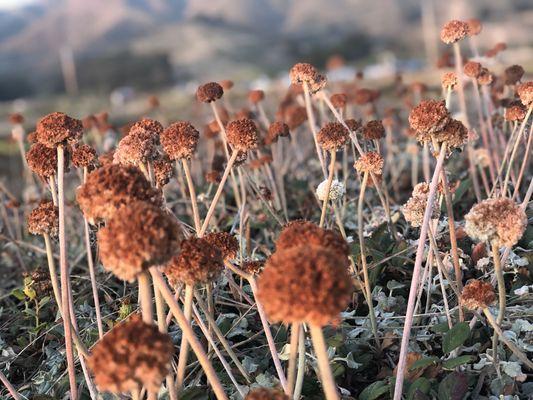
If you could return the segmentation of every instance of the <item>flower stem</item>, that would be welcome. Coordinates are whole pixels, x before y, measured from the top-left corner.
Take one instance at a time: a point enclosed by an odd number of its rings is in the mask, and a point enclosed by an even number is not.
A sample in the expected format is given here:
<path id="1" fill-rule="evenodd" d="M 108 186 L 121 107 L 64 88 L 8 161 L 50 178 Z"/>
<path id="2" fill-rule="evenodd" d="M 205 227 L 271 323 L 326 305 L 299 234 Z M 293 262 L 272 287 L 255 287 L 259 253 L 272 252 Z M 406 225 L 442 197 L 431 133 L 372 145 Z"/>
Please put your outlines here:
<path id="1" fill-rule="evenodd" d="M 291 326 L 289 350 L 289 358 L 287 371 L 288 379 L 287 385 L 288 391 L 287 396 L 291 397 L 294 391 L 294 387 L 296 378 L 296 363 L 298 351 L 299 338 L 300 332 L 301 327 L 299 323 L 292 323 Z"/>
<path id="2" fill-rule="evenodd" d="M 496 322 L 498 326 L 501 326 L 505 313 L 506 307 L 506 294 L 505 283 L 500 258 L 499 248 L 497 244 L 493 243 L 492 246 L 492 255 L 494 263 L 494 269 L 498 287 L 498 297 L 499 307 L 498 314 Z M 493 338 L 493 347 L 494 359 L 497 360 L 497 354 L 498 336 L 496 333 Z"/>
<path id="3" fill-rule="evenodd" d="M 184 334 L 181 341 L 180 352 L 178 361 L 177 372 L 177 389 L 179 393 L 183 386 L 184 379 L 187 366 L 187 362 L 189 350 L 189 344 L 186 336 Z M 185 287 L 184 314 L 187 323 L 190 323 L 192 314 L 192 306 L 194 290 L 192 285 L 187 284 Z"/>
<path id="4" fill-rule="evenodd" d="M 330 367 L 326 344 L 321 327 L 311 324 L 310 327 L 310 331 L 314 349 L 317 359 L 318 367 L 325 396 L 327 400 L 336 400 L 340 399 L 336 386 L 332 372 Z"/>
<path id="5" fill-rule="evenodd" d="M 182 159 L 183 170 L 184 170 L 189 191 L 189 192 L 193 214 L 194 225 L 197 232 L 200 230 L 201 226 L 199 214 L 197 201 L 196 194 L 194 186 L 194 182 L 193 182 L 190 169 L 188 163 L 187 159 Z"/>
<path id="6" fill-rule="evenodd" d="M 325 194 L 322 206 L 320 222 L 319 226 L 322 228 L 324 225 L 329 201 L 330 193 L 331 188 L 335 170 L 336 152 L 334 149 L 331 153 L 331 158 L 329 168 L 329 173 L 326 188 Z"/>

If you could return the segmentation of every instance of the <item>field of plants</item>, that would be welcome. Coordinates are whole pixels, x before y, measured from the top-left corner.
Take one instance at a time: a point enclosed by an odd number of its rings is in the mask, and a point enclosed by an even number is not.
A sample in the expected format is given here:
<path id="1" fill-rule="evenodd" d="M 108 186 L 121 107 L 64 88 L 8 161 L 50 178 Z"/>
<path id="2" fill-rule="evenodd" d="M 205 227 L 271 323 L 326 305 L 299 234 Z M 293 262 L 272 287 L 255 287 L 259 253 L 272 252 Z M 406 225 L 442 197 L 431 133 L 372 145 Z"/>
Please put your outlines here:
<path id="1" fill-rule="evenodd" d="M 0 181 L 0 399 L 167 399 L 171 400 L 426 399 L 533 399 L 533 277 L 532 140 L 533 82 L 522 66 L 503 64 L 506 43 L 479 49 L 476 38 L 483 33 L 482 21 L 450 20 L 440 28 L 440 39 L 447 48 L 434 73 L 440 81 L 421 81 L 400 75 L 385 83 L 370 81 L 361 72 L 348 81 L 327 80 L 344 63 L 337 57 L 323 71 L 303 60 L 289 69 L 290 86 L 244 92 L 230 80 L 202 83 L 181 113 L 190 120 L 168 119 L 163 100 L 151 95 L 145 108 L 126 125 L 118 124 L 112 112 L 71 116 L 59 110 L 36 119 L 12 113 L 8 120 L 23 169 Z"/>

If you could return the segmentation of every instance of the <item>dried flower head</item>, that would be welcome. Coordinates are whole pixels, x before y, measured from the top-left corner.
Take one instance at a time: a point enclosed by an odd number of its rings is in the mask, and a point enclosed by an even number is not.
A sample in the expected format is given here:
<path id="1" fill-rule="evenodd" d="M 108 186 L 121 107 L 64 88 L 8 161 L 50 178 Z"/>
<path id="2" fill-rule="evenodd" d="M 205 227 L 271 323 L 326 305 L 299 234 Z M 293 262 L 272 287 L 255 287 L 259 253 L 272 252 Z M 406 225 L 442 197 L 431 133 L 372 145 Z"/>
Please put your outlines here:
<path id="1" fill-rule="evenodd" d="M 412 129 L 418 133 L 418 141 L 426 141 L 430 139 L 430 135 L 443 129 L 449 121 L 450 117 L 444 101 L 430 100 L 424 100 L 411 111 L 409 117 L 409 122 Z"/>
<path id="2" fill-rule="evenodd" d="M 14 125 L 19 124 L 23 124 L 24 122 L 24 118 L 22 114 L 18 113 L 12 113 L 8 115 L 8 119 L 10 123 Z"/>
<path id="3" fill-rule="evenodd" d="M 478 84 L 483 85 L 490 85 L 493 81 L 493 76 L 491 72 L 486 68 L 483 67 L 477 79 Z"/>
<path id="4" fill-rule="evenodd" d="M 375 90 L 365 88 L 361 88 L 357 90 L 356 91 L 354 95 L 354 102 L 358 105 L 363 105 L 373 103 L 379 96 L 379 92 Z"/>
<path id="5" fill-rule="evenodd" d="M 214 280 L 220 275 L 224 268 L 222 252 L 208 241 L 203 238 L 198 238 L 192 237 L 182 241 L 180 245 L 180 251 L 171 258 L 165 265 L 164 271 L 173 287 L 177 287 L 182 283 L 193 286 L 196 284 L 205 284 Z"/>
<path id="6" fill-rule="evenodd" d="M 81 138 L 83 131 L 83 127 L 81 121 L 70 117 L 63 113 L 55 112 L 50 114 L 49 114 L 39 120 L 36 127 L 37 139 L 38 141 L 48 147 L 53 148 L 67 143 L 72 144 L 76 142 Z"/>
<path id="7" fill-rule="evenodd" d="M 465 215 L 465 230 L 469 237 L 475 240 L 482 241 L 488 241 L 500 247 L 504 246 L 511 247 L 515 245 L 523 235 L 527 225 L 527 219 L 524 210 L 512 200 L 507 198 L 498 198 L 494 199 L 486 199 L 473 206 L 469 213 Z"/>
<path id="8" fill-rule="evenodd" d="M 351 119 L 346 119 L 345 122 L 346 126 L 347 125 L 351 132 L 356 132 L 363 127 L 361 120 Z"/>
<path id="9" fill-rule="evenodd" d="M 283 391 L 277 389 L 267 388 L 259 388 L 253 390 L 249 392 L 245 398 L 245 400 L 289 400 L 289 397 L 283 393 Z"/>
<path id="10" fill-rule="evenodd" d="M 518 65 L 513 65 L 505 69 L 504 74 L 505 84 L 508 85 L 513 85 L 519 82 L 522 78 L 525 72 L 522 66 Z"/>
<path id="11" fill-rule="evenodd" d="M 442 75 L 441 84 L 442 82 L 442 87 L 447 89 L 448 88 L 454 89 L 458 82 L 457 75 L 453 72 L 447 72 Z"/>
<path id="12" fill-rule="evenodd" d="M 339 199 L 343 196 L 345 192 L 345 188 L 344 184 L 340 181 L 334 179 L 331 184 L 329 195 L 329 201 L 335 201 Z M 324 201 L 327 195 L 326 191 L 327 189 L 327 180 L 323 180 L 318 186 L 316 190 L 316 196 L 320 201 Z"/>
<path id="13" fill-rule="evenodd" d="M 228 91 L 234 87 L 234 82 L 231 80 L 227 79 L 225 80 L 221 80 L 219 83 L 223 90 Z"/>
<path id="14" fill-rule="evenodd" d="M 198 101 L 208 103 L 215 101 L 219 99 L 223 96 L 224 91 L 222 87 L 219 83 L 213 82 L 209 82 L 198 87 L 196 94 Z"/>
<path id="15" fill-rule="evenodd" d="M 338 318 L 338 314 L 348 305 L 353 291 L 353 286 L 344 261 L 339 255 L 324 247 L 310 246 L 301 246 L 275 252 L 267 261 L 264 269 L 258 279 L 258 299 L 263 305 L 266 313 L 271 320 L 285 323 L 304 322 L 319 326 L 323 326 Z"/>
<path id="16" fill-rule="evenodd" d="M 38 142 L 32 145 L 26 154 L 26 158 L 29 169 L 42 178 L 47 178 L 56 174 L 57 172 L 57 153 L 55 149 L 46 146 Z"/>
<path id="17" fill-rule="evenodd" d="M 239 119 L 230 122 L 227 126 L 226 129 L 227 142 L 235 149 L 239 151 L 246 152 L 257 147 L 259 141 L 258 128 L 252 119 Z"/>
<path id="18" fill-rule="evenodd" d="M 215 184 L 219 183 L 221 179 L 221 175 L 219 171 L 215 171 L 214 170 L 206 172 L 205 177 L 206 182 L 213 184 Z"/>
<path id="19" fill-rule="evenodd" d="M 157 143 L 158 137 L 152 133 L 142 129 L 138 129 L 134 130 L 130 130 L 130 133 L 121 139 L 114 153 L 114 162 L 125 165 L 143 165 L 154 159 L 157 154 Z"/>
<path id="20" fill-rule="evenodd" d="M 468 23 L 462 21 L 456 20 L 451 20 L 444 25 L 440 33 L 440 37 L 443 42 L 447 44 L 451 44 L 457 42 L 465 37 L 469 34 L 469 27 Z"/>
<path id="21" fill-rule="evenodd" d="M 407 222 L 408 222 L 414 227 L 419 227 L 422 225 L 425 211 L 428 202 L 429 186 L 427 183 L 419 183 L 414 187 L 412 196 L 402 208 L 402 212 Z M 437 202 L 433 201 L 431 218 L 434 219 L 439 218 L 440 212 Z"/>
<path id="22" fill-rule="evenodd" d="M 100 255 L 104 268 L 119 278 L 131 282 L 135 280 L 140 273 L 154 265 L 165 264 L 175 252 L 181 239 L 179 228 L 174 218 L 164 211 L 146 202 L 139 201 L 130 204 L 126 207 L 120 208 L 98 233 L 98 239 Z"/>
<path id="23" fill-rule="evenodd" d="M 385 130 L 381 120 L 373 120 L 368 122 L 364 125 L 362 134 L 365 139 L 370 140 L 379 140 L 385 136 Z"/>
<path id="24" fill-rule="evenodd" d="M 366 152 L 355 162 L 354 166 L 357 171 L 361 173 L 372 173 L 376 175 L 381 175 L 383 167 L 384 162 L 383 158 L 379 153 L 375 152 Z"/>
<path id="25" fill-rule="evenodd" d="M 114 164 L 108 164 L 88 174 L 86 182 L 77 190 L 76 197 L 80 207 L 88 221 L 96 221 L 102 219 L 106 220 L 112 217 L 117 210 L 136 201 L 147 201 L 159 207 L 162 203 L 162 198 L 161 193 L 152 186 L 139 169 L 133 166 L 125 166 Z"/>
<path id="26" fill-rule="evenodd" d="M 489 307 L 493 303 L 495 302 L 496 298 L 493 286 L 489 283 L 478 280 L 470 280 L 464 287 L 461 296 L 463 306 L 471 310 L 481 309 Z"/>
<path id="27" fill-rule="evenodd" d="M 196 151 L 199 139 L 199 133 L 190 122 L 181 121 L 172 124 L 163 131 L 160 138 L 161 144 L 164 150 L 169 157 L 174 160 L 179 159 L 190 159 Z"/>
<path id="28" fill-rule="evenodd" d="M 462 122 L 458 120 L 452 119 L 445 125 L 443 129 L 434 133 L 433 137 L 437 142 L 441 143 L 446 142 L 448 146 L 448 149 L 459 148 L 463 146 L 467 142 L 468 138 L 468 131 Z"/>
<path id="29" fill-rule="evenodd" d="M 72 164 L 77 168 L 90 168 L 95 166 L 98 161 L 96 151 L 94 148 L 87 144 L 81 144 L 76 146 L 72 147 L 71 156 Z"/>
<path id="30" fill-rule="evenodd" d="M 304 123 L 307 119 L 307 113 L 305 107 L 293 104 L 282 109 L 281 112 L 282 119 L 287 123 L 288 127 L 292 130 L 298 127 Z"/>
<path id="31" fill-rule="evenodd" d="M 465 21 L 468 25 L 468 35 L 471 36 L 475 36 L 480 34 L 482 30 L 482 24 L 480 20 L 476 18 L 472 18 Z"/>
<path id="32" fill-rule="evenodd" d="M 41 201 L 39 205 L 29 214 L 27 223 L 28 225 L 28 230 L 31 234 L 38 235 L 44 235 L 46 234 L 52 237 L 57 236 L 59 227 L 59 212 L 57 207 L 50 201 Z"/>
<path id="33" fill-rule="evenodd" d="M 508 106 L 505 110 L 505 112 L 504 117 L 506 121 L 520 121 L 524 119 L 527 113 L 527 109 L 525 107 L 521 102 L 517 101 L 518 102 L 514 102 Z"/>
<path id="34" fill-rule="evenodd" d="M 471 61 L 467 61 L 463 67 L 463 72 L 464 70 L 465 75 L 473 79 L 478 78 L 482 70 L 482 66 L 479 62 Z"/>
<path id="35" fill-rule="evenodd" d="M 154 177 L 156 183 L 158 187 L 162 187 L 169 183 L 170 179 L 174 176 L 175 169 L 173 164 L 170 159 L 166 156 L 161 156 L 156 159 L 153 163 Z"/>
<path id="36" fill-rule="evenodd" d="M 343 93 L 339 93 L 331 95 L 330 100 L 332 104 L 335 108 L 342 109 L 344 109 L 346 105 L 347 101 L 347 95 Z"/>
<path id="37" fill-rule="evenodd" d="M 248 93 L 248 99 L 252 104 L 256 104 L 264 100 L 265 95 L 263 90 L 250 90 Z"/>
<path id="38" fill-rule="evenodd" d="M 262 269 L 263 269 L 265 262 L 261 260 L 246 260 L 246 261 L 241 262 L 240 269 L 246 273 L 251 275 L 255 275 L 259 274 Z"/>
<path id="39" fill-rule="evenodd" d="M 341 123 L 337 122 L 328 122 L 325 126 L 321 128 L 316 137 L 318 143 L 324 150 L 331 151 L 336 151 L 342 148 L 348 143 L 350 139 L 349 132 Z"/>
<path id="40" fill-rule="evenodd" d="M 319 74 L 315 67 L 310 64 L 306 63 L 296 63 L 291 69 L 289 73 L 292 84 L 297 85 L 306 83 L 313 94 L 322 88 L 323 88 L 326 83 L 326 79 L 323 75 Z"/>
<path id="41" fill-rule="evenodd" d="M 139 315 L 134 315 L 124 322 L 116 326 L 95 344 L 87 361 L 89 367 L 93 373 L 97 387 L 102 391 L 112 392 L 116 394 L 137 391 L 142 387 L 152 392 L 158 391 L 164 378 L 170 370 L 170 365 L 174 352 L 174 346 L 169 335 L 161 332 L 154 326 L 143 322 Z"/>
<path id="42" fill-rule="evenodd" d="M 163 130 L 163 126 L 159 121 L 148 118 L 142 118 L 141 120 L 134 123 L 130 128 L 128 134 L 134 134 L 138 132 L 143 132 L 146 134 L 150 134 L 154 136 L 153 140 L 156 142 L 160 139 L 157 138 L 162 134 Z"/>
<path id="43" fill-rule="evenodd" d="M 218 249 L 222 254 L 223 260 L 229 260 L 234 259 L 237 255 L 239 248 L 239 244 L 236 238 L 232 234 L 225 232 L 212 232 L 207 234 L 203 237 L 206 241 Z"/>
<path id="44" fill-rule="evenodd" d="M 528 81 L 526 82 L 521 84 L 517 86 L 516 91 L 516 92 L 523 104 L 527 107 L 531 107 L 533 104 L 533 81 Z"/>
<path id="45" fill-rule="evenodd" d="M 290 131 L 288 125 L 281 121 L 276 121 L 271 123 L 269 127 L 267 135 L 265 140 L 265 144 L 276 143 L 280 137 L 287 137 L 290 135 Z"/>

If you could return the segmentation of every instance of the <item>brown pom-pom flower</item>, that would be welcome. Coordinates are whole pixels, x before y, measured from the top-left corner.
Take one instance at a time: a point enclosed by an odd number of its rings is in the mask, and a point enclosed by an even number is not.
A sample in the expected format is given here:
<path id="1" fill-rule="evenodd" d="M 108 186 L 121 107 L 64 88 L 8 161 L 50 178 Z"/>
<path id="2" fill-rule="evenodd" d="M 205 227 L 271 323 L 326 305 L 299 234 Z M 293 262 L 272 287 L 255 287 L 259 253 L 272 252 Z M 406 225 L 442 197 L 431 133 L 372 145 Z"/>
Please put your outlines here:
<path id="1" fill-rule="evenodd" d="M 170 159 L 166 156 L 161 156 L 154 161 L 153 164 L 154 175 L 155 181 L 158 187 L 162 187 L 169 183 L 170 179 L 173 177 L 175 169 L 173 164 Z"/>
<path id="2" fill-rule="evenodd" d="M 428 202 L 429 186 L 427 183 L 423 182 L 416 185 L 413 190 L 412 196 L 402 208 L 402 212 L 406 221 L 410 223 L 414 227 L 418 227 L 422 226 L 426 206 Z M 438 218 L 440 214 L 438 203 L 434 200 L 432 206 L 432 213 L 431 218 L 434 219 Z"/>
<path id="3" fill-rule="evenodd" d="M 233 88 L 234 84 L 235 83 L 231 80 L 227 79 L 223 80 L 222 79 L 219 83 L 223 90 L 228 91 Z"/>
<path id="4" fill-rule="evenodd" d="M 462 21 L 456 20 L 451 20 L 444 25 L 440 33 L 440 37 L 443 42 L 447 44 L 451 44 L 457 42 L 465 37 L 469 34 L 469 27 L 468 23 Z"/>
<path id="5" fill-rule="evenodd" d="M 354 102 L 358 105 L 363 105 L 373 103 L 379 96 L 379 92 L 375 90 L 364 88 L 360 88 L 355 92 L 354 97 Z"/>
<path id="6" fill-rule="evenodd" d="M 462 304 L 465 307 L 471 310 L 481 309 L 489 307 L 496 299 L 496 297 L 493 286 L 489 283 L 478 280 L 471 280 L 465 285 L 461 294 Z"/>
<path id="7" fill-rule="evenodd" d="M 259 388 L 253 390 L 249 392 L 245 398 L 245 400 L 289 400 L 289 397 L 283 393 L 283 391 L 277 389 L 265 388 Z"/>
<path id="8" fill-rule="evenodd" d="M 22 114 L 18 113 L 12 113 L 8 115 L 8 119 L 10 123 L 14 125 L 19 124 L 23 124 L 24 122 L 24 118 Z"/>
<path id="9" fill-rule="evenodd" d="M 154 141 L 158 142 L 157 141 L 159 136 L 163 131 L 163 126 L 159 121 L 148 118 L 142 118 L 141 120 L 134 123 L 130 128 L 128 134 L 136 133 L 140 131 L 150 134 L 154 136 Z"/>
<path id="10" fill-rule="evenodd" d="M 465 75 L 471 78 L 478 78 L 482 70 L 482 66 L 480 63 L 473 61 L 470 61 L 466 62 L 463 68 Z"/>
<path id="11" fill-rule="evenodd" d="M 476 18 L 472 18 L 465 21 L 468 25 L 468 35 L 471 36 L 475 36 L 480 34 L 482 30 L 482 24 L 480 20 Z"/>
<path id="12" fill-rule="evenodd" d="M 232 234 L 225 232 L 212 232 L 207 234 L 203 237 L 206 241 L 218 249 L 222 254 L 223 260 L 229 260 L 234 259 L 237 255 L 239 248 L 239 244 L 236 238 Z"/>
<path id="13" fill-rule="evenodd" d="M 47 115 L 38 121 L 36 128 L 37 140 L 48 147 L 53 148 L 63 144 L 69 143 L 71 144 L 76 142 L 82 137 L 83 127 L 81 121 L 70 117 L 63 113 L 55 112 Z"/>
<path id="14" fill-rule="evenodd" d="M 213 82 L 209 82 L 198 87 L 196 94 L 198 101 L 208 103 L 215 101 L 219 99 L 223 96 L 224 91 L 222 87 L 219 83 Z"/>
<path id="15" fill-rule="evenodd" d="M 252 104 L 256 104 L 264 100 L 265 96 L 264 91 L 262 90 L 250 90 L 248 94 L 248 99 Z"/>
<path id="16" fill-rule="evenodd" d="M 440 143 L 446 142 L 449 149 L 458 148 L 462 147 L 466 143 L 468 139 L 468 131 L 462 122 L 458 120 L 451 119 L 445 126 L 442 130 L 435 132 L 433 136 L 436 141 Z"/>
<path id="17" fill-rule="evenodd" d="M 160 140 L 164 150 L 169 157 L 174 160 L 179 159 L 190 159 L 196 151 L 199 139 L 199 132 L 195 129 L 193 125 L 185 121 L 181 121 L 172 124 L 164 130 L 160 138 Z"/>
<path id="18" fill-rule="evenodd" d="M 312 246 L 301 246 L 290 249 L 275 252 L 266 263 L 265 267 L 258 279 L 258 299 L 263 305 L 266 313 L 272 321 L 287 323 L 298 323 L 305 322 L 318 326 L 323 326 L 337 319 L 339 314 L 349 303 L 353 290 L 353 286 L 344 261 L 338 254 L 324 247 Z"/>
<path id="19" fill-rule="evenodd" d="M 328 122 L 325 126 L 321 128 L 316 137 L 318 144 L 325 150 L 331 151 L 335 151 L 340 149 L 348 143 L 350 139 L 349 132 L 341 123 L 337 122 Z"/>
<path id="20" fill-rule="evenodd" d="M 139 201 L 119 209 L 98 233 L 99 251 L 104 268 L 123 280 L 131 282 L 135 280 L 140 273 L 154 265 L 165 264 L 175 252 L 181 239 L 179 228 L 175 220 L 170 215 L 159 208 L 145 202 Z"/>
<path id="21" fill-rule="evenodd" d="M 370 140 L 379 140 L 385 136 L 385 130 L 383 125 L 380 120 L 373 120 L 368 122 L 364 125 L 362 134 L 365 139 Z"/>
<path id="22" fill-rule="evenodd" d="M 161 332 L 154 326 L 143 322 L 139 315 L 134 315 L 124 322 L 116 326 L 94 345 L 91 355 L 86 361 L 94 376 L 97 387 L 101 390 L 117 394 L 138 391 L 142 386 L 151 392 L 158 392 L 164 378 L 170 370 L 170 365 L 174 352 L 174 346 L 169 335 Z"/>
<path id="23" fill-rule="evenodd" d="M 76 168 L 93 167 L 97 164 L 97 157 L 96 150 L 87 144 L 81 144 L 72 148 L 71 157 L 72 163 Z"/>
<path id="24" fill-rule="evenodd" d="M 281 121 L 276 121 L 271 123 L 269 127 L 267 136 L 265 140 L 266 144 L 276 143 L 280 137 L 287 137 L 290 135 L 290 131 L 288 125 Z"/>
<path id="25" fill-rule="evenodd" d="M 305 83 L 309 86 L 310 92 L 314 93 L 318 91 L 324 87 L 327 81 L 326 77 L 318 73 L 315 67 L 310 64 L 306 63 L 296 63 L 291 69 L 289 73 L 291 81 L 293 85 L 297 85 Z"/>
<path id="26" fill-rule="evenodd" d="M 491 72 L 486 68 L 483 67 L 477 79 L 478 84 L 483 85 L 489 85 L 491 84 L 493 80 L 493 76 Z"/>
<path id="27" fill-rule="evenodd" d="M 520 121 L 524 119 L 528 110 L 525 107 L 521 102 L 517 101 L 518 102 L 514 102 L 508 106 L 505 110 L 505 112 L 504 117 L 506 121 Z"/>
<path id="28" fill-rule="evenodd" d="M 305 107 L 297 105 L 291 105 L 284 108 L 281 113 L 284 121 L 287 123 L 288 127 L 292 130 L 298 127 L 304 123 L 307 119 L 307 115 Z"/>
<path id="29" fill-rule="evenodd" d="M 522 78 L 525 72 L 522 66 L 518 65 L 513 65 L 505 69 L 504 73 L 505 83 L 507 85 L 513 85 L 519 82 Z"/>
<path id="30" fill-rule="evenodd" d="M 203 238 L 198 238 L 192 237 L 182 241 L 180 245 L 180 251 L 171 258 L 165 266 L 164 271 L 172 285 L 176 287 L 181 283 L 193 286 L 196 284 L 205 284 L 216 279 L 224 268 L 222 252 L 208 241 Z"/>
<path id="31" fill-rule="evenodd" d="M 227 142 L 235 149 L 239 151 L 246 152 L 257 147 L 259 140 L 257 127 L 253 120 L 249 119 L 239 119 L 230 122 L 226 128 Z"/>
<path id="32" fill-rule="evenodd" d="M 524 83 L 517 86 L 516 91 L 516 92 L 523 104 L 527 107 L 529 107 L 533 105 L 533 81 L 528 81 Z"/>
<path id="33" fill-rule="evenodd" d="M 449 121 L 450 117 L 444 101 L 430 100 L 424 100 L 411 111 L 409 117 L 409 121 L 411 128 L 419 134 L 418 137 L 420 141 L 429 140 L 429 136 L 435 132 L 442 130 Z"/>
<path id="34" fill-rule="evenodd" d="M 353 119 L 346 119 L 345 122 L 351 132 L 356 132 L 363 127 L 361 120 L 357 120 L 352 118 Z"/>
<path id="35" fill-rule="evenodd" d="M 143 129 L 138 129 L 134 130 L 130 130 L 130 133 L 120 140 L 114 154 L 114 162 L 125 165 L 138 165 L 145 164 L 155 158 L 157 153 L 157 147 L 158 136 L 154 135 L 153 133 Z"/>
<path id="36" fill-rule="evenodd" d="M 81 186 L 77 191 L 76 198 L 82 211 L 87 219 L 93 222 L 102 219 L 106 220 L 112 217 L 117 210 L 136 201 L 144 201 L 152 203 L 157 206 L 162 205 L 162 200 L 161 193 L 152 186 L 139 169 L 133 166 L 124 166 L 116 164 L 108 164 L 90 173 L 87 177 L 86 183 Z"/>
<path id="37" fill-rule="evenodd" d="M 497 198 L 495 199 L 486 199 L 473 206 L 469 213 L 465 215 L 465 231 L 472 239 L 480 241 L 488 241 L 500 247 L 504 246 L 511 247 L 515 245 L 523 235 L 527 225 L 527 218 L 524 210 L 512 200 L 507 198 Z"/>
<path id="38" fill-rule="evenodd" d="M 454 89 L 458 82 L 457 75 L 453 72 L 448 72 L 443 74 L 441 81 L 443 89 L 444 88 L 449 88 Z"/>
<path id="39" fill-rule="evenodd" d="M 383 167 L 384 162 L 383 158 L 379 153 L 375 152 L 366 152 L 355 162 L 354 166 L 357 171 L 361 173 L 367 172 L 368 173 L 372 173 L 376 175 L 381 175 Z"/>
<path id="40" fill-rule="evenodd" d="M 245 262 L 244 260 L 240 266 L 241 270 L 251 275 L 257 275 L 263 268 L 265 263 L 264 261 L 256 260 L 246 260 Z"/>
<path id="41" fill-rule="evenodd" d="M 54 205 L 52 201 L 41 201 L 39 205 L 29 214 L 27 224 L 28 222 L 28 230 L 31 234 L 38 235 L 43 235 L 47 234 L 52 237 L 57 236 L 59 227 L 59 213 L 58 208 Z"/>
<path id="42" fill-rule="evenodd" d="M 347 100 L 347 95 L 343 93 L 339 93 L 331 95 L 330 100 L 332 104 L 335 108 L 342 109 L 346 106 Z"/>
<path id="43" fill-rule="evenodd" d="M 26 154 L 26 158 L 29 169 L 42 178 L 47 178 L 56 174 L 57 172 L 57 151 L 38 142 L 38 143 L 33 144 Z"/>

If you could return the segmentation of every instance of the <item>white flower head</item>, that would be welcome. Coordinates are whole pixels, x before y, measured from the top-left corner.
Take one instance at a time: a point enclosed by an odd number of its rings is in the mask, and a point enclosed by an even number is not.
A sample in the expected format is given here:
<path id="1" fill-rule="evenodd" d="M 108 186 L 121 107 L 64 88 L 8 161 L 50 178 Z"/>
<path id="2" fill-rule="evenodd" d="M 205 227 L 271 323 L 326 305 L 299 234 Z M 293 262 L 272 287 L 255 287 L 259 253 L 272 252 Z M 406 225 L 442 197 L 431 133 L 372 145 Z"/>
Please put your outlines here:
<path id="1" fill-rule="evenodd" d="M 329 196 L 329 200 L 334 201 L 340 198 L 344 195 L 345 191 L 345 187 L 343 183 L 337 180 L 333 180 L 330 189 Z M 326 198 L 327 180 L 322 181 L 316 189 L 316 194 L 319 200 L 322 201 Z"/>

